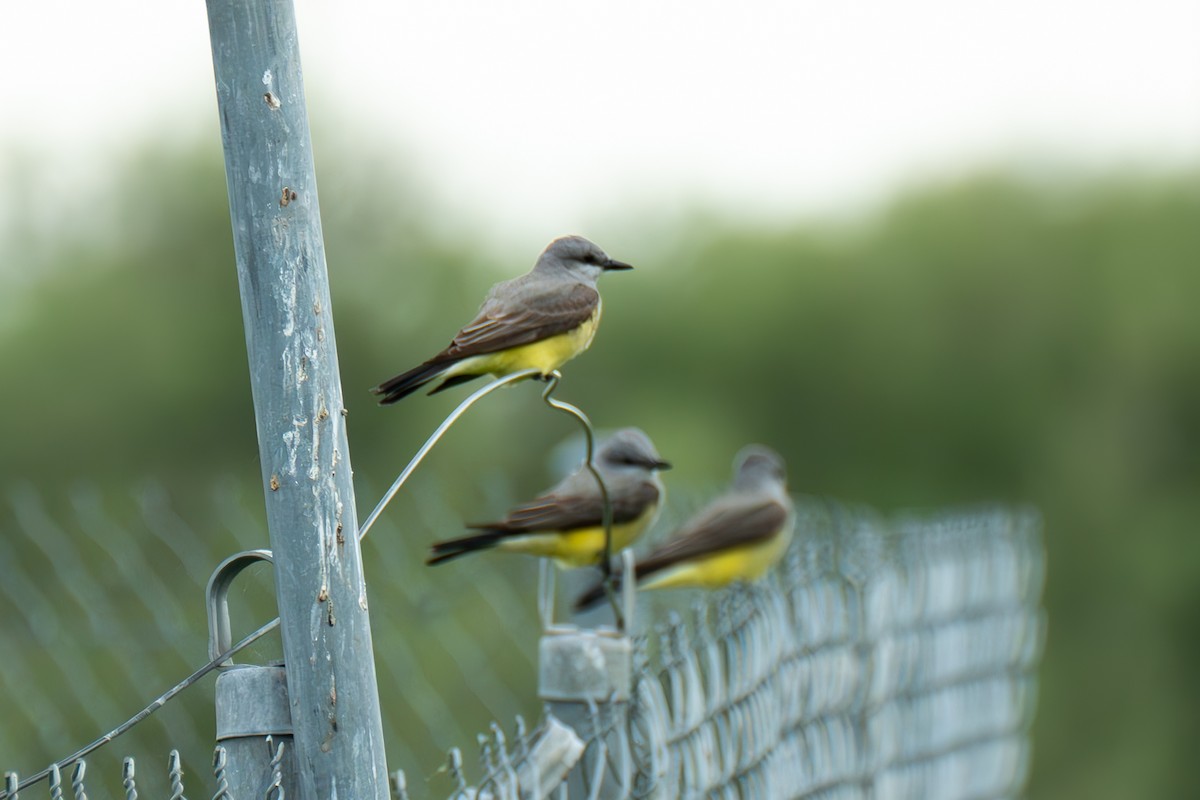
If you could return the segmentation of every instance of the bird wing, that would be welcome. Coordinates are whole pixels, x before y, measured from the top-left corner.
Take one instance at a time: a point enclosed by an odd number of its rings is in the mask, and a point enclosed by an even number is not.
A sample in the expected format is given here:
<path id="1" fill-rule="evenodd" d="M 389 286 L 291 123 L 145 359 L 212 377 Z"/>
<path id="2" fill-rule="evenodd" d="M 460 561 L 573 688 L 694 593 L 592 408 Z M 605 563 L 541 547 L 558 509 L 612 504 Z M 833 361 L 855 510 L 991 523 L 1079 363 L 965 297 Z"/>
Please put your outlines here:
<path id="1" fill-rule="evenodd" d="M 558 283 L 532 294 L 510 284 L 516 295 L 510 299 L 502 299 L 494 292 L 482 306 L 477 317 L 457 334 L 448 347 L 428 362 L 432 364 L 496 352 L 512 347 L 535 342 L 575 329 L 594 315 L 599 303 L 599 295 L 595 288 L 581 283 L 566 285 Z"/>
<path id="2" fill-rule="evenodd" d="M 501 522 L 468 525 L 469 528 L 513 532 L 564 531 L 600 525 L 603 520 L 603 506 L 598 490 L 584 494 L 566 494 L 551 492 L 513 508 Z M 659 500 L 659 489 L 652 481 L 643 481 L 610 497 L 613 524 L 622 524 L 636 519 Z"/>
<path id="3" fill-rule="evenodd" d="M 767 540 L 778 533 L 787 521 L 788 509 L 777 500 L 759 495 L 754 497 L 726 498 L 711 506 L 683 528 L 672 538 L 657 548 L 637 564 L 638 576 L 651 573 L 676 563 Z"/>

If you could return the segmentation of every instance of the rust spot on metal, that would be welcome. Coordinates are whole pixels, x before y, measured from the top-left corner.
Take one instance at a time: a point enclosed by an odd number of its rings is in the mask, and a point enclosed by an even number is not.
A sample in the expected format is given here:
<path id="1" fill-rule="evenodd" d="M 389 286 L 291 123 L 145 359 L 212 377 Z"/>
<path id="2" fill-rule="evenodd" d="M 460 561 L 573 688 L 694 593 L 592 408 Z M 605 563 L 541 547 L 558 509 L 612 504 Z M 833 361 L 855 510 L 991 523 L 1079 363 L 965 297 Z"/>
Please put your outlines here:
<path id="1" fill-rule="evenodd" d="M 334 612 L 334 604 L 331 597 L 327 604 L 327 615 L 328 625 L 331 627 L 335 626 L 336 620 Z"/>
<path id="2" fill-rule="evenodd" d="M 278 110 L 281 106 L 281 102 L 273 93 L 268 91 L 263 95 L 265 103 L 273 110 Z"/>
<path id="3" fill-rule="evenodd" d="M 319 592 L 317 597 L 317 601 L 323 603 L 328 599 L 328 591 L 326 586 L 322 586 Z"/>
<path id="4" fill-rule="evenodd" d="M 280 206 L 285 207 L 287 206 L 298 197 L 297 193 L 293 190 L 286 186 L 282 188 L 281 196 L 279 202 Z"/>
<path id="5" fill-rule="evenodd" d="M 339 522 L 336 527 L 336 543 L 340 546 L 344 546 L 345 542 L 345 538 L 343 532 L 343 525 Z"/>
<path id="6" fill-rule="evenodd" d="M 271 491 L 277 491 L 280 487 L 280 482 L 278 476 L 273 474 L 270 479 L 269 483 L 269 487 Z"/>
<path id="7" fill-rule="evenodd" d="M 326 409 L 322 408 L 319 412 L 316 421 L 319 422 L 323 421 L 328 418 L 329 415 Z"/>

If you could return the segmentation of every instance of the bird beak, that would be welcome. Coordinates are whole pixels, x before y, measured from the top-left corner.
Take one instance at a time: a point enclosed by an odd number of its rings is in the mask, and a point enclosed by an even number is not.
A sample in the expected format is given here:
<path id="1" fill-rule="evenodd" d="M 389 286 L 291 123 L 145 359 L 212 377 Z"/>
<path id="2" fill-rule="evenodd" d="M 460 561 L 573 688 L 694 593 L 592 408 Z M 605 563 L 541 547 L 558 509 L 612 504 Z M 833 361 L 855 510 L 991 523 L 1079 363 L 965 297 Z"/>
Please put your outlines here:
<path id="1" fill-rule="evenodd" d="M 667 461 L 659 459 L 651 462 L 650 466 L 654 469 L 661 470 L 668 470 L 672 468 L 671 463 Z"/>
<path id="2" fill-rule="evenodd" d="M 607 261 L 603 262 L 601 266 L 607 271 L 621 271 L 634 269 L 633 266 L 627 263 L 617 260 L 609 258 Z"/>

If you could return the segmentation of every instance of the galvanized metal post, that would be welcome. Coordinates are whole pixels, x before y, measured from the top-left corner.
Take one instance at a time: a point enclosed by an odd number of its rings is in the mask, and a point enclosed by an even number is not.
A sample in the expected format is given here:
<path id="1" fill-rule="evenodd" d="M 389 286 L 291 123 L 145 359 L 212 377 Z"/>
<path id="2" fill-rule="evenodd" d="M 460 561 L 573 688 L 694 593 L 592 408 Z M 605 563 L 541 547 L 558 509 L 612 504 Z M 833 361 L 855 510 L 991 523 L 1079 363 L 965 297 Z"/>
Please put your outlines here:
<path id="1" fill-rule="evenodd" d="M 223 669 L 216 682 L 216 740 L 227 756 L 220 774 L 230 798 L 265 798 L 276 774 L 285 797 L 296 792 L 297 774 L 285 669 L 281 667 L 250 665 L 235 665 Z"/>
<path id="2" fill-rule="evenodd" d="M 287 686 L 287 671 L 283 666 L 235 664 L 230 660 L 221 665 L 215 688 L 217 750 L 214 761 L 214 772 L 218 782 L 217 800 L 242 797 L 255 798 L 268 796 L 268 787 L 277 784 L 285 794 L 295 794 L 296 777 L 290 703 Z M 206 588 L 209 628 L 209 656 L 215 661 L 233 645 L 228 596 L 234 581 L 248 567 L 257 563 L 273 561 L 272 553 L 265 550 L 252 550 L 229 556 L 215 570 Z"/>
<path id="3" fill-rule="evenodd" d="M 585 629 L 554 623 L 555 567 L 543 559 L 540 573 L 539 606 L 544 632 L 539 643 L 539 693 L 548 714 L 566 724 L 588 747 L 567 778 L 568 795 L 600 799 L 628 797 L 633 782 L 633 765 L 627 729 L 627 723 L 633 682 L 632 641 L 621 629 Z M 633 552 L 628 548 L 620 554 L 623 616 L 632 625 L 636 614 Z"/>
<path id="4" fill-rule="evenodd" d="M 632 646 L 629 637 L 614 630 L 583 630 L 571 627 L 558 627 L 544 633 L 539 643 L 539 694 L 549 714 L 566 724 L 584 741 L 591 743 L 589 750 L 575 767 L 568 780 L 569 796 L 604 798 L 626 797 L 632 782 L 632 760 L 625 728 L 632 683 Z"/>
<path id="5" fill-rule="evenodd" d="M 332 316 L 292 0 L 208 0 L 208 14 L 238 271 L 242 300 L 290 702 L 299 797 L 311 800 L 339 797 L 386 800 L 388 783 L 368 615 Z"/>

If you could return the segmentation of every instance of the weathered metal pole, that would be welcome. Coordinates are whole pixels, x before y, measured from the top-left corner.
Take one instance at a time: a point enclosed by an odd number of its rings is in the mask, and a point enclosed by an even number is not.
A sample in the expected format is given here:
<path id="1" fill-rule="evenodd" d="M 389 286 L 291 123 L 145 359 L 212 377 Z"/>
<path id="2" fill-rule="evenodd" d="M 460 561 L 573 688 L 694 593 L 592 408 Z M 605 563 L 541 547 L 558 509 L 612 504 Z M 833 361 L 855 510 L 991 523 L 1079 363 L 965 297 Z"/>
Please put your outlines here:
<path id="1" fill-rule="evenodd" d="M 299 797 L 306 800 L 387 798 L 387 776 L 368 614 L 329 292 L 292 0 L 207 0 L 208 13 L 238 273 L 241 293 L 290 701 Z"/>

